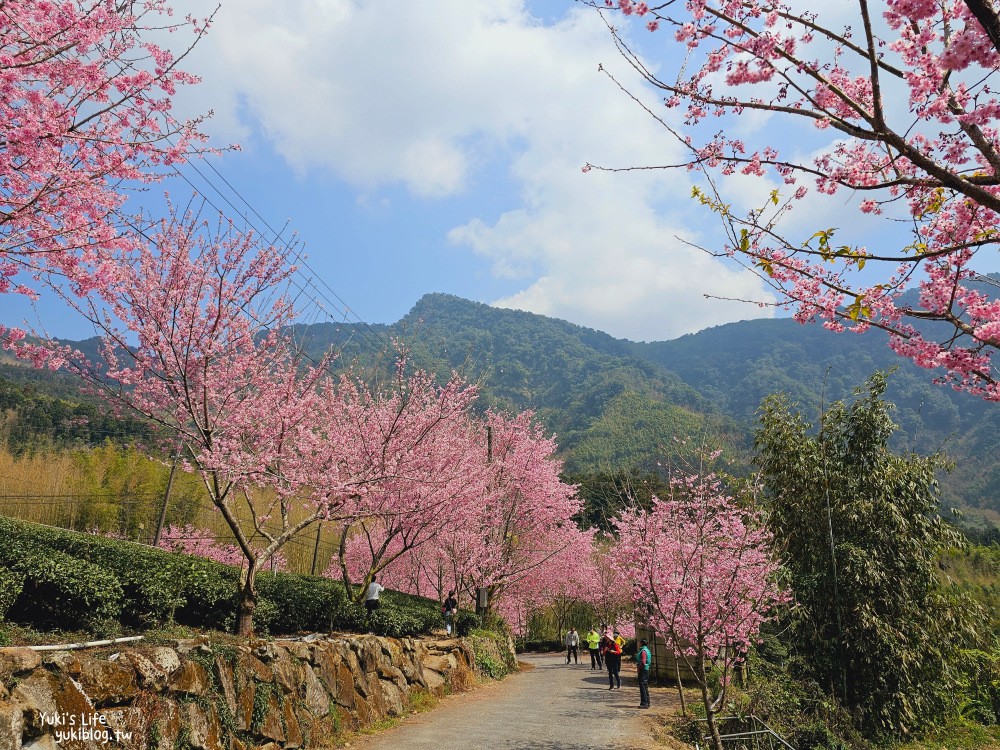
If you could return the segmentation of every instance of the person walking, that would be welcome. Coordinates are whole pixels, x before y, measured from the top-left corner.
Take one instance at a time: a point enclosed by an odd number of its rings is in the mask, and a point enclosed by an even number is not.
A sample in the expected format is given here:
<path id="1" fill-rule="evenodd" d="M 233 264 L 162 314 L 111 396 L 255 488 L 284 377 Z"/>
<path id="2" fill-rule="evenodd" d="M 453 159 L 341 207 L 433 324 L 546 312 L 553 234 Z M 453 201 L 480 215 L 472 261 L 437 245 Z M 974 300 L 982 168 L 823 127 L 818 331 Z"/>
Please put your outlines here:
<path id="1" fill-rule="evenodd" d="M 384 587 L 377 583 L 376 575 L 372 575 L 371 581 L 366 592 L 365 606 L 368 613 L 370 614 L 379 608 L 380 604 L 380 595 L 385 590 Z"/>
<path id="2" fill-rule="evenodd" d="M 457 613 L 457 601 L 455 597 L 455 591 L 451 590 L 442 605 L 442 615 L 445 621 L 446 633 L 451 636 L 452 631 L 453 621 Z"/>
<path id="3" fill-rule="evenodd" d="M 601 636 L 593 626 L 585 637 L 587 643 L 591 661 L 591 670 L 603 670 L 603 660 L 600 649 L 600 644 Z"/>
<path id="4" fill-rule="evenodd" d="M 616 689 L 620 689 L 621 685 L 620 678 L 620 671 L 622 650 L 621 647 L 610 634 L 605 634 L 602 640 L 602 651 L 609 678 L 609 690 Z"/>
<path id="5" fill-rule="evenodd" d="M 636 655 L 636 663 L 640 695 L 640 709 L 646 709 L 650 708 L 649 682 L 651 666 L 651 652 L 649 648 L 647 639 L 641 639 L 640 644 L 640 648 Z"/>
<path id="6" fill-rule="evenodd" d="M 578 664 L 578 648 L 580 639 L 576 629 L 571 627 L 571 628 L 565 637 L 564 642 L 567 649 L 567 664 L 571 663 L 571 656 L 574 663 Z"/>

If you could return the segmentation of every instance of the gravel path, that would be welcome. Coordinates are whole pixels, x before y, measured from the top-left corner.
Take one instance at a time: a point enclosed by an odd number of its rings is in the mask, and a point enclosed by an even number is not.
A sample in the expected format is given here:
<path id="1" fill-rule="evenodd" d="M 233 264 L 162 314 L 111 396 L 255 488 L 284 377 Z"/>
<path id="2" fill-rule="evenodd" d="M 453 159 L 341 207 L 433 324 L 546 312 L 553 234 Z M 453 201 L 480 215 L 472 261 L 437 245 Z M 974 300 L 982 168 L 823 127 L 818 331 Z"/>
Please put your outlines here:
<path id="1" fill-rule="evenodd" d="M 606 673 L 590 671 L 589 662 L 567 667 L 564 657 L 558 654 L 523 655 L 519 658 L 530 666 L 525 671 L 471 692 L 445 699 L 434 710 L 406 718 L 395 728 L 351 742 L 351 747 L 363 750 L 413 749 L 454 750 L 607 750 L 613 748 L 657 748 L 652 738 L 655 717 L 669 710 L 669 690 L 653 688 L 654 711 L 637 710 L 639 695 L 634 669 L 630 663 L 623 664 L 622 689 L 609 692 Z"/>

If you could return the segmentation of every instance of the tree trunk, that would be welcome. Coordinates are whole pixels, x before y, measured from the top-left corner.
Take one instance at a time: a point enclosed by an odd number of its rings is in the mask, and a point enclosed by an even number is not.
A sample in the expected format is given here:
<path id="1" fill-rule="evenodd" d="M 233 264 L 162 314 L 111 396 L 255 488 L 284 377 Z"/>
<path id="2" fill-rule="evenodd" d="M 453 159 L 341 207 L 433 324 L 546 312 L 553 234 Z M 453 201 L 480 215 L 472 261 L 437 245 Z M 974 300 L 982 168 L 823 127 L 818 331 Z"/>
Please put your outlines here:
<path id="1" fill-rule="evenodd" d="M 338 552 L 338 557 L 345 593 L 348 601 L 352 601 L 354 597 L 352 586 L 346 560 L 346 548 L 348 533 L 351 523 L 346 523 L 342 531 Z"/>
<path id="2" fill-rule="evenodd" d="M 240 598 L 237 615 L 236 634 L 242 637 L 252 638 L 254 634 L 253 625 L 253 615 L 256 609 L 258 601 L 258 595 L 256 589 L 256 566 L 255 561 L 248 564 L 246 572 L 241 575 L 240 590 L 239 589 Z"/>
<path id="3" fill-rule="evenodd" d="M 722 742 L 715 719 L 716 710 L 708 689 L 708 679 L 704 655 L 700 654 L 696 657 L 695 670 L 701 691 L 706 714 L 706 720 L 710 736 L 714 750 L 724 750 Z"/>
<path id="4" fill-rule="evenodd" d="M 679 655 L 675 652 L 674 656 L 676 685 L 677 685 L 681 708 L 682 717 L 687 717 L 686 701 L 683 690 L 682 680 L 680 676 L 679 659 Z"/>
<path id="5" fill-rule="evenodd" d="M 965 4 L 977 19 L 998 52 L 1000 52 L 1000 20 L 990 0 L 965 0 Z"/>

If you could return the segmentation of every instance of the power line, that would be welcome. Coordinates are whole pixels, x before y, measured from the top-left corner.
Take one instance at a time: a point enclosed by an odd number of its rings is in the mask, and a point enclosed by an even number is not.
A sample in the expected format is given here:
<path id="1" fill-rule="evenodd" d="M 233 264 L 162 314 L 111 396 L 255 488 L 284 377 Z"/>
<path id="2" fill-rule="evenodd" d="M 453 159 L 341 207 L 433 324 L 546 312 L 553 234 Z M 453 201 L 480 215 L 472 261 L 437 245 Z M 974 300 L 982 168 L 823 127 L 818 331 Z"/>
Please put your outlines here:
<path id="1" fill-rule="evenodd" d="M 338 294 L 323 280 L 324 285 L 336 297 L 343 309 L 320 289 L 312 278 L 316 276 L 315 271 L 305 260 L 300 250 L 293 249 L 289 240 L 282 241 L 279 233 L 263 218 L 231 183 L 222 178 L 242 203 L 249 207 L 253 214 L 259 217 L 274 239 L 275 244 L 282 242 L 286 251 L 292 254 L 294 265 L 301 266 L 309 270 L 313 277 L 304 277 L 304 286 L 295 284 L 304 294 L 309 286 L 314 290 L 317 296 L 333 308 L 338 314 L 343 316 L 344 322 L 356 327 L 350 320 L 349 315 L 350 308 Z M 195 163 L 188 161 L 187 166 L 195 171 L 216 194 L 258 235 L 267 238 L 268 236 L 257 227 L 245 213 L 241 213 L 237 207 L 198 167 Z M 373 350 L 381 354 L 388 345 L 374 329 L 355 315 L 359 323 L 368 330 L 378 343 L 362 331 L 362 336 Z M 174 172 L 182 179 L 215 210 L 221 215 L 226 215 L 217 205 L 184 174 L 175 165 Z M 215 167 L 209 163 L 214 172 L 221 175 Z M 316 300 L 312 301 L 322 310 L 322 306 Z"/>
<path id="2" fill-rule="evenodd" d="M 219 171 L 206 156 L 205 162 L 208 166 L 226 185 L 252 213 L 258 217 L 266 227 L 270 230 L 277 240 L 281 237 L 267 221 L 246 199 Z M 315 284 L 312 280 L 316 279 L 341 303 L 345 315 L 352 309 L 335 290 L 310 266 L 301 253 L 296 253 L 296 260 L 311 273 L 310 281 L 316 289 Z M 354 315 L 358 322 L 362 325 L 376 338 L 381 340 L 380 335 L 366 322 L 362 320 L 360 316 Z M 221 191 L 209 181 L 194 163 L 189 162 L 190 166 L 221 195 Z"/>

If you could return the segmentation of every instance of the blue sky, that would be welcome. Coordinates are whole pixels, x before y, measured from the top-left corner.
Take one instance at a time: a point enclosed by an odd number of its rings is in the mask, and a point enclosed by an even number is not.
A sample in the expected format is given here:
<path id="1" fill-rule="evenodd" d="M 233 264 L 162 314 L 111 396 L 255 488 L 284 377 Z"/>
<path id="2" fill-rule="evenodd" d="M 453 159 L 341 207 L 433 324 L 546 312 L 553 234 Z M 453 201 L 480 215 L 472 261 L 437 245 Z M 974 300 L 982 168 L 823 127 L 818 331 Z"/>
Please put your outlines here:
<path id="1" fill-rule="evenodd" d="M 690 200 L 690 177 L 684 172 L 606 174 L 580 171 L 584 163 L 615 165 L 666 163 L 677 159 L 671 139 L 597 69 L 600 63 L 656 108 L 658 101 L 617 53 L 599 13 L 571 0 L 469 2 L 460 0 L 414 0 L 404 3 L 363 3 L 352 0 L 230 0 L 222 4 L 210 32 L 185 63 L 203 82 L 176 97 L 179 113 L 214 113 L 207 126 L 215 145 L 239 142 L 242 150 L 181 168 L 183 175 L 228 214 L 247 210 L 242 198 L 260 215 L 248 218 L 256 228 L 288 226 L 299 238 L 312 272 L 350 307 L 350 312 L 314 306 L 304 312 L 310 320 L 396 321 L 426 292 L 447 292 L 478 301 L 554 316 L 636 340 L 666 339 L 729 321 L 773 314 L 768 308 L 704 298 L 769 299 L 758 279 L 686 245 L 719 242 L 712 215 Z M 70 338 L 88 335 L 86 327 L 42 303 L 36 310 L 6 298 L 6 320 Z M 668 33 L 650 34 L 634 23 L 628 33 L 653 66 L 667 73 L 680 62 Z M 173 178 L 153 188 L 147 204 L 156 210 L 163 189 L 185 202 L 192 189 L 184 179 Z M 773 187 L 763 179 L 731 184 L 748 206 Z M 817 209 L 808 220 L 822 226 L 834 226 L 843 202 Z M 745 129 L 756 133 L 766 122 L 748 118 Z"/>

